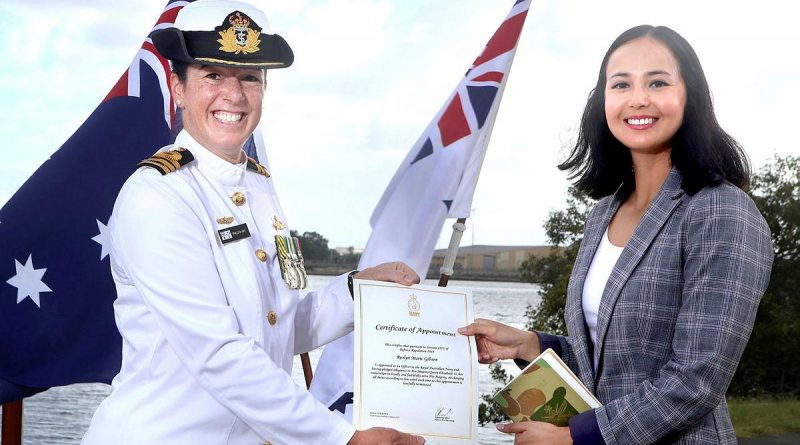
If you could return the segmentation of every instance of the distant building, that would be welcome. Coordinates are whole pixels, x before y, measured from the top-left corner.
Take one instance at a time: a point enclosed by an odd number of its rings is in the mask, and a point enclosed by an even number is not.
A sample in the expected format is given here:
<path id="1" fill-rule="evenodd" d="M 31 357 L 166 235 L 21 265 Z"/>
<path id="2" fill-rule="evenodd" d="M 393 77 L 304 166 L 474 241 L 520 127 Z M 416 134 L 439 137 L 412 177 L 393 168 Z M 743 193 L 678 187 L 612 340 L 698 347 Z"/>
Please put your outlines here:
<path id="1" fill-rule="evenodd" d="M 335 247 L 334 250 L 335 250 L 341 255 L 363 254 L 364 250 L 363 248 L 355 248 L 352 246 L 348 246 L 350 247 Z"/>
<path id="2" fill-rule="evenodd" d="M 498 273 L 503 274 L 516 273 L 524 260 L 530 255 L 543 258 L 552 252 L 552 246 L 509 246 L 487 245 L 476 245 L 472 246 L 460 246 L 455 262 L 454 271 L 466 271 L 474 273 Z M 437 273 L 442 265 L 447 249 L 436 249 L 433 255 L 430 268 L 431 272 Z"/>

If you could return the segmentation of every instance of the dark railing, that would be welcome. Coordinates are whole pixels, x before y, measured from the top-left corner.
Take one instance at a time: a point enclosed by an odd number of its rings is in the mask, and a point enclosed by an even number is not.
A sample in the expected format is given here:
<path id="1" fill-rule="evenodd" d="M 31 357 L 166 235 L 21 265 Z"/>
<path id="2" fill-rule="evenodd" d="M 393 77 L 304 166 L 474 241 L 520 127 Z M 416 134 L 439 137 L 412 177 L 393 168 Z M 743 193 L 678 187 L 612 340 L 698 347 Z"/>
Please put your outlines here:
<path id="1" fill-rule="evenodd" d="M 313 275 L 339 275 L 357 269 L 357 263 L 353 262 L 314 261 L 306 260 L 304 263 L 305 267 L 307 273 Z"/>
<path id="2" fill-rule="evenodd" d="M 520 277 L 519 272 L 515 270 L 511 271 L 501 270 L 488 271 L 472 269 L 456 269 L 453 274 L 451 279 L 455 280 L 472 281 L 492 281 L 515 282 L 520 282 Z M 437 265 L 429 268 L 426 279 L 436 279 L 440 276 L 439 266 Z"/>
<path id="3" fill-rule="evenodd" d="M 451 278 L 455 280 L 482 281 L 495 281 L 520 282 L 519 272 L 516 270 L 509 271 L 503 270 L 497 270 L 491 271 L 464 269 L 456 269 Z M 308 274 L 315 275 L 339 275 L 357 269 L 357 263 L 336 262 L 328 261 L 311 261 L 305 260 L 305 267 Z M 426 278 L 431 279 L 439 279 L 440 275 L 439 265 L 432 265 L 428 270 Z"/>
<path id="4" fill-rule="evenodd" d="M 459 269 L 457 268 L 452 276 L 453 280 L 482 281 L 495 281 L 520 282 L 519 272 L 515 270 L 510 271 L 502 270 L 487 271 L 474 269 Z M 325 261 L 311 261 L 305 260 L 305 267 L 308 274 L 315 275 L 339 275 L 357 269 L 357 263 Z M 439 279 L 440 275 L 440 265 L 432 265 L 428 270 L 426 278 L 431 279 Z"/>

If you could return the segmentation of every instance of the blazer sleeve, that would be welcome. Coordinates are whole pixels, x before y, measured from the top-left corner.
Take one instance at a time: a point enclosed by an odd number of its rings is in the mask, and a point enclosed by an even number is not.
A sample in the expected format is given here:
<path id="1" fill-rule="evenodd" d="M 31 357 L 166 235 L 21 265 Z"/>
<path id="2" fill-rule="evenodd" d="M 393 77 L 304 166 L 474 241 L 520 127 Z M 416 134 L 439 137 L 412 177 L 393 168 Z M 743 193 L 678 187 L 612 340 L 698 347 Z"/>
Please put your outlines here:
<path id="1" fill-rule="evenodd" d="M 167 183 L 155 173 L 148 175 L 138 171 L 121 192 L 115 212 L 112 230 L 112 253 L 120 264 L 124 264 L 127 274 L 167 342 L 183 366 L 202 388 L 265 439 L 279 443 L 346 443 L 355 431 L 353 427 L 327 410 L 306 391 L 294 383 L 290 376 L 275 364 L 265 351 L 256 345 L 254 339 L 242 334 L 236 314 L 228 302 L 216 266 L 207 233 L 196 214 L 188 193 L 177 192 L 179 184 Z"/>
<path id="2" fill-rule="evenodd" d="M 596 410 L 596 418 L 605 441 L 610 444 L 629 444 L 652 443 L 665 436 L 685 430 L 721 403 L 749 338 L 755 318 L 758 305 L 768 283 L 773 257 L 773 250 L 768 226 L 750 198 L 740 190 L 728 184 L 704 189 L 691 199 L 682 223 L 683 263 L 683 282 L 682 299 L 672 343 L 672 355 L 662 369 L 658 378 L 642 382 L 634 392 L 610 402 Z"/>
<path id="3" fill-rule="evenodd" d="M 573 371 L 577 368 L 577 364 L 572 365 L 568 362 L 575 357 L 571 354 L 572 350 L 568 337 L 564 336 L 536 331 L 532 331 L 537 335 L 541 353 L 548 349 L 552 349 Z M 531 363 L 519 358 L 513 360 L 520 369 L 523 369 Z"/>

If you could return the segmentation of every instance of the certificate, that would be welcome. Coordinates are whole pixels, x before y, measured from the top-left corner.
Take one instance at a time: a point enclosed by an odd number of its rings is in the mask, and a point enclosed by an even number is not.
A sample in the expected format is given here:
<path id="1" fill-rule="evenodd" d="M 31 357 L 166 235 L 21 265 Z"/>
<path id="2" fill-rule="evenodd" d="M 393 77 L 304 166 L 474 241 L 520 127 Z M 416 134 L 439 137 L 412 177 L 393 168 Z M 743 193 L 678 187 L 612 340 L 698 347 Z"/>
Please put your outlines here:
<path id="1" fill-rule="evenodd" d="M 407 433 L 425 436 L 427 444 L 477 444 L 477 355 L 474 339 L 457 333 L 457 328 L 465 326 L 474 320 L 472 295 L 471 291 L 427 286 L 404 286 L 385 282 L 354 280 L 355 319 L 354 378 L 354 405 L 353 420 L 356 428 L 389 427 Z"/>

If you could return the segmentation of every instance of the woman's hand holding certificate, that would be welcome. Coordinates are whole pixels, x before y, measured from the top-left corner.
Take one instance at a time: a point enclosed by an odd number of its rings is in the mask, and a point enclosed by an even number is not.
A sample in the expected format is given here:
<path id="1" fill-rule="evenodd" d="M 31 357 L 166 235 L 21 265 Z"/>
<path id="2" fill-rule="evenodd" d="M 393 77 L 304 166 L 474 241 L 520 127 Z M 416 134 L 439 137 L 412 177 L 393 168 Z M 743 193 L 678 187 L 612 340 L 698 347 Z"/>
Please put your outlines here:
<path id="1" fill-rule="evenodd" d="M 449 444 L 466 444 L 477 443 L 477 351 L 473 339 L 458 334 L 458 328 L 471 323 L 474 318 L 471 291 L 425 286 L 403 286 L 382 282 L 354 280 L 355 313 L 355 330 L 354 423 L 358 429 L 382 426 L 425 437 L 428 443 Z"/>

